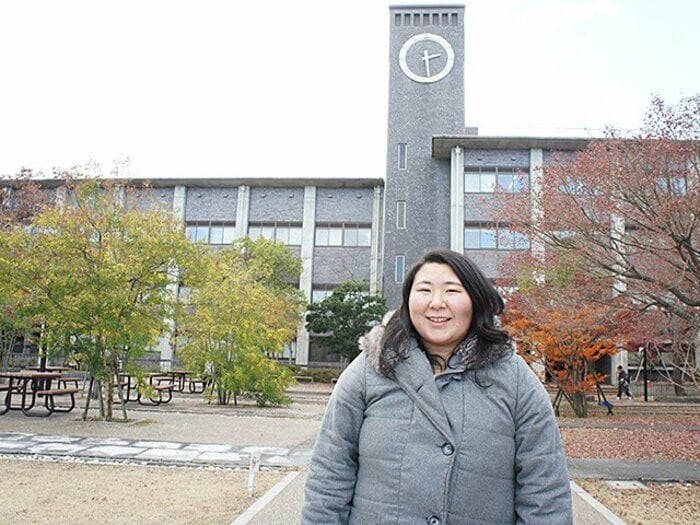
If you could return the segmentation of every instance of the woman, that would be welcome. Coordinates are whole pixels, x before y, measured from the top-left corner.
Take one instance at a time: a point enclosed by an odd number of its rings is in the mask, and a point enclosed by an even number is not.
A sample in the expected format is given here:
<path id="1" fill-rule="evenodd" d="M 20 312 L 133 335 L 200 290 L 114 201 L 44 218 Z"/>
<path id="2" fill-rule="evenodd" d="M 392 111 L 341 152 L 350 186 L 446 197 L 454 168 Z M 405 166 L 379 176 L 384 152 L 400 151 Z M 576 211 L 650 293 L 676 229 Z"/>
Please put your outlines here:
<path id="1" fill-rule="evenodd" d="M 309 470 L 302 516 L 303 524 L 378 524 L 382 523 L 475 524 L 500 523 L 565 524 L 573 522 L 568 477 L 556 421 L 545 389 L 523 360 L 513 352 L 508 334 L 496 326 L 495 316 L 502 312 L 503 300 L 471 260 L 455 252 L 440 250 L 427 253 L 409 272 L 404 283 L 401 307 L 382 325 L 360 340 L 362 351 L 340 377 L 326 411 Z"/>

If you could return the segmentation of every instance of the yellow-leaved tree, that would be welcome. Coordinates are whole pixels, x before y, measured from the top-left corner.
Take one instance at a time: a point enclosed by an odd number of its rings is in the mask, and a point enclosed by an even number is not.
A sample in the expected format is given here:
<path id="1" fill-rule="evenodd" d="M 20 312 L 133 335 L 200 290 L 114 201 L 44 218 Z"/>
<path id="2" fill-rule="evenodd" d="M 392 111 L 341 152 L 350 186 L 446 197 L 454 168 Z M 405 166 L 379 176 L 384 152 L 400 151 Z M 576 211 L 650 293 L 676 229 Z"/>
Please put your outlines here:
<path id="1" fill-rule="evenodd" d="M 289 401 L 284 392 L 293 381 L 292 373 L 267 357 L 269 353 L 280 352 L 284 344 L 293 340 L 302 318 L 306 303 L 296 285 L 301 271 L 301 262 L 283 245 L 261 238 L 255 241 L 245 238 L 236 242 L 232 247 L 211 252 L 199 261 L 198 268 L 186 283 L 189 290 L 188 306 L 177 320 L 178 352 L 185 364 L 209 380 L 207 391 L 209 398 L 216 397 L 218 404 L 228 404 L 232 398 L 235 405 L 240 394 L 253 396 L 259 405 L 282 404 Z"/>
<path id="2" fill-rule="evenodd" d="M 120 363 L 134 361 L 168 331 L 169 327 L 166 320 L 173 317 L 178 306 L 174 286 L 180 270 L 192 265 L 196 248 L 188 242 L 171 213 L 160 210 L 126 209 L 119 198 L 120 189 L 108 182 L 95 180 L 77 181 L 69 178 L 61 191 L 65 198 L 61 205 L 49 208 L 35 217 L 28 227 L 5 229 L 0 247 L 0 270 L 8 286 L 22 304 L 27 325 L 41 329 L 40 349 L 51 354 L 69 354 L 87 370 L 92 381 L 99 386 L 101 412 L 105 419 L 112 420 Z M 83 417 L 87 417 L 90 400 L 88 395 Z M 122 401 L 123 418 L 127 418 L 125 406 Z"/>

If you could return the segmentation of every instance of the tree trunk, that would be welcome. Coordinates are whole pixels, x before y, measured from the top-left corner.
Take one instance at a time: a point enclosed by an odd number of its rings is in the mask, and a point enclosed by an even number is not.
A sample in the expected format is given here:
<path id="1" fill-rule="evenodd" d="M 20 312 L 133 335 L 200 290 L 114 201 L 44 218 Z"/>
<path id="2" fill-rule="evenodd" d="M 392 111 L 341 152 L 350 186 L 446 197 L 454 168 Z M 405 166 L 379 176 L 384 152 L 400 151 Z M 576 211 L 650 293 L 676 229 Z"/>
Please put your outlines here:
<path id="1" fill-rule="evenodd" d="M 116 379 L 117 383 L 117 390 L 118 396 L 120 403 L 124 422 L 128 420 L 127 416 L 126 407 L 126 401 L 125 401 L 122 387 L 122 383 L 119 378 L 118 375 Z"/>
<path id="2" fill-rule="evenodd" d="M 96 389 L 98 396 L 99 411 L 100 417 L 104 418 L 105 416 L 104 404 L 103 393 L 103 385 L 102 381 L 98 379 L 96 383 Z"/>
<path id="3" fill-rule="evenodd" d="M 585 393 L 576 393 L 571 396 L 571 405 L 573 409 L 576 416 L 580 418 L 586 418 L 588 414 L 588 410 L 587 397 Z"/>
<path id="4" fill-rule="evenodd" d="M 677 396 L 682 397 L 687 395 L 687 391 L 683 385 L 684 375 L 684 370 L 679 366 L 674 365 L 672 372 L 672 378 L 674 389 L 674 394 Z"/>
<path id="5" fill-rule="evenodd" d="M 93 396 L 94 384 L 95 383 L 94 378 L 91 374 L 90 378 L 88 390 L 88 394 L 86 397 L 86 401 L 82 417 L 83 421 L 87 420 L 88 412 L 91 400 Z"/>
<path id="6" fill-rule="evenodd" d="M 586 418 L 588 414 L 588 408 L 586 394 L 584 393 L 580 393 L 568 394 L 564 392 L 564 396 L 574 412 L 575 416 L 581 418 Z"/>
<path id="7" fill-rule="evenodd" d="M 107 376 L 106 389 L 106 406 L 105 421 L 113 421 L 113 401 L 114 379 L 111 369 Z"/>
<path id="8" fill-rule="evenodd" d="M 559 387 L 556 394 L 552 404 L 553 406 L 554 412 L 556 417 L 560 417 L 560 409 L 561 401 L 563 397 L 563 392 L 561 388 L 562 387 Z"/>

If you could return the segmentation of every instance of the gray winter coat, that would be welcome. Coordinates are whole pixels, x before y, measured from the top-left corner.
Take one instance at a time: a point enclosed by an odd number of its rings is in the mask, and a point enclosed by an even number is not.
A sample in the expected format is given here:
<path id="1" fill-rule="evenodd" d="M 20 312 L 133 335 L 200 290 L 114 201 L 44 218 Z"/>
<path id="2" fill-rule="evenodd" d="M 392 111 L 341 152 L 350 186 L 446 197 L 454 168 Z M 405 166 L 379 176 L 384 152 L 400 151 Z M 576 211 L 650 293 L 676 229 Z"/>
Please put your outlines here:
<path id="1" fill-rule="evenodd" d="M 397 363 L 390 378 L 377 372 L 380 350 L 377 335 L 367 340 L 364 350 L 341 375 L 331 397 L 314 450 L 305 490 L 302 524 L 341 524 L 550 524 L 563 525 L 572 523 L 572 511 L 567 470 L 559 433 L 549 399 L 539 380 L 520 357 L 511 352 L 492 363 L 476 370 L 468 370 L 453 356 L 446 372 L 435 377 L 425 355 L 413 340 L 408 358 Z"/>

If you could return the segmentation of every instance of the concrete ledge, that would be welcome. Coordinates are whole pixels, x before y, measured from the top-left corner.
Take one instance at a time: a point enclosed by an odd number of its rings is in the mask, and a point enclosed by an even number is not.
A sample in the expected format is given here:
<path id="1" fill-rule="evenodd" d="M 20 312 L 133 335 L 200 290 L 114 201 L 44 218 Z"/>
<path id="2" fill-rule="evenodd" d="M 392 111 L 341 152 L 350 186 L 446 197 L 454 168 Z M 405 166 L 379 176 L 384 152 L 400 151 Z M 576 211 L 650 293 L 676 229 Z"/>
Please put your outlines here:
<path id="1" fill-rule="evenodd" d="M 230 525 L 247 525 L 276 498 L 298 477 L 300 473 L 299 470 L 288 474 L 280 481 L 269 490 L 235 520 Z"/>
<path id="2" fill-rule="evenodd" d="M 574 512 L 574 523 L 578 525 L 626 525 L 626 523 L 589 494 L 581 487 L 573 481 L 570 482 Z"/>

